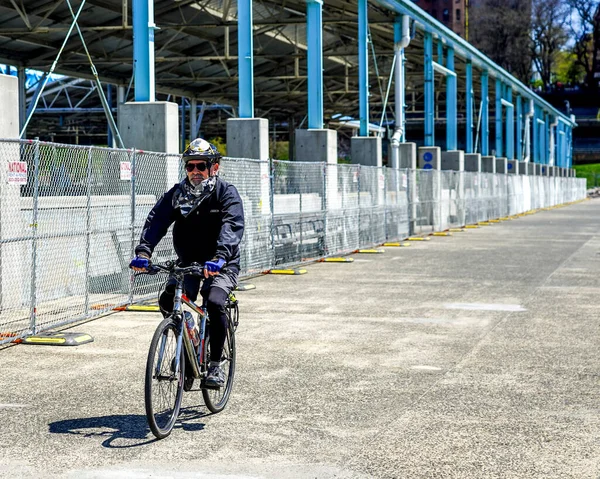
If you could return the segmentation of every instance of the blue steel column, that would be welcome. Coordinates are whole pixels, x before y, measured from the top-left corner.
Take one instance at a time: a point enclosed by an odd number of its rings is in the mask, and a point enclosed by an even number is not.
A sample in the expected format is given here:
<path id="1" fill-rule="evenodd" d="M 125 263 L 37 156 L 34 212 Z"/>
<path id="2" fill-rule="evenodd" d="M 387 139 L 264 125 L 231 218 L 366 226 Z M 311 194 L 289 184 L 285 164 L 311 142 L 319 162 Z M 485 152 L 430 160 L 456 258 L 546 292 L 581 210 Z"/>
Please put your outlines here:
<path id="1" fill-rule="evenodd" d="M 307 0 L 307 44 L 308 48 L 307 52 L 308 68 L 308 125 L 309 129 L 323 129 L 323 60 L 322 37 L 322 0 Z"/>
<path id="2" fill-rule="evenodd" d="M 545 133 L 545 142 L 546 160 L 546 164 L 549 164 L 550 155 L 550 151 L 549 147 L 550 143 L 551 127 L 551 117 L 549 113 L 546 113 L 544 117 L 545 123 L 544 131 Z"/>
<path id="3" fill-rule="evenodd" d="M 360 136 L 368 136 L 369 110 L 368 93 L 368 47 L 367 43 L 368 29 L 368 25 L 367 0 L 358 0 L 358 46 L 359 68 L 359 102 Z"/>
<path id="4" fill-rule="evenodd" d="M 495 120 L 496 150 L 496 157 L 503 157 L 503 142 L 502 119 L 502 83 L 500 79 L 496 79 L 496 105 Z"/>
<path id="5" fill-rule="evenodd" d="M 531 142 L 533 146 L 533 162 L 538 163 L 543 163 L 540 161 L 539 152 L 540 148 L 538 130 L 539 130 L 538 119 L 538 108 L 534 103 L 534 113 L 532 121 L 532 133 Z"/>
<path id="6" fill-rule="evenodd" d="M 565 166 L 568 168 L 572 168 L 572 155 L 573 151 L 572 146 L 572 127 L 568 127 L 567 132 L 567 142 L 565 159 Z"/>
<path id="7" fill-rule="evenodd" d="M 520 95 L 517 95 L 515 100 L 516 102 L 516 113 L 517 117 L 516 136 L 516 159 L 520 161 L 523 159 L 522 140 L 523 122 L 522 99 Z"/>
<path id="8" fill-rule="evenodd" d="M 238 71 L 239 79 L 238 83 L 239 105 L 239 118 L 253 118 L 254 112 L 254 96 L 253 73 L 253 29 L 252 0 L 238 0 Z"/>
<path id="9" fill-rule="evenodd" d="M 481 125 L 481 152 L 482 156 L 489 156 L 489 80 L 488 71 L 481 72 L 481 90 L 482 102 Z"/>
<path id="10" fill-rule="evenodd" d="M 473 138 L 473 109 L 474 97 L 473 86 L 472 63 L 469 59 L 466 64 L 466 153 L 474 153 Z"/>
<path id="11" fill-rule="evenodd" d="M 134 62 L 135 94 L 135 101 L 155 101 L 154 43 L 154 32 L 155 26 L 154 21 L 153 10 L 154 0 L 133 0 L 132 8 L 133 18 Z"/>
<path id="12" fill-rule="evenodd" d="M 443 44 L 441 40 L 438 40 L 437 45 L 437 54 L 438 58 L 436 62 L 443 66 L 444 66 L 444 48 Z"/>
<path id="13" fill-rule="evenodd" d="M 456 75 L 447 75 L 446 78 L 446 124 L 446 147 L 447 151 L 457 150 L 457 79 Z M 454 50 L 452 47 L 448 47 L 447 54 L 447 69 L 454 72 Z"/>
<path id="14" fill-rule="evenodd" d="M 433 60 L 433 37 L 430 32 L 426 32 L 424 38 L 424 69 L 425 91 L 425 113 L 424 117 L 425 121 L 424 128 L 425 131 L 424 146 L 434 146 L 435 139 L 434 136 L 434 83 Z"/>
<path id="15" fill-rule="evenodd" d="M 506 122 L 506 150 L 507 158 L 511 160 L 515 158 L 514 155 L 514 106 L 507 107 Z M 506 100 L 512 104 L 512 89 L 507 85 L 506 92 Z"/>

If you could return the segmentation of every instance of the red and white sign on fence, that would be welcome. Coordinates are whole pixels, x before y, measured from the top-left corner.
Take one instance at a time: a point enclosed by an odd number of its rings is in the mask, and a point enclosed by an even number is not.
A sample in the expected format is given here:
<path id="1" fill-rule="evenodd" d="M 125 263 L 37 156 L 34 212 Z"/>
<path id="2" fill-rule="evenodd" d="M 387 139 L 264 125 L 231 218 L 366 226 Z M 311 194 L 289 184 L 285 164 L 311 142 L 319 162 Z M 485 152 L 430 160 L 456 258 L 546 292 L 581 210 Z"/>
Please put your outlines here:
<path id="1" fill-rule="evenodd" d="M 132 171 L 131 162 L 127 161 L 121 161 L 120 164 L 120 179 L 126 181 L 131 181 Z"/>
<path id="2" fill-rule="evenodd" d="M 20 161 L 13 161 L 9 162 L 8 161 L 7 184 L 27 185 L 27 163 Z"/>

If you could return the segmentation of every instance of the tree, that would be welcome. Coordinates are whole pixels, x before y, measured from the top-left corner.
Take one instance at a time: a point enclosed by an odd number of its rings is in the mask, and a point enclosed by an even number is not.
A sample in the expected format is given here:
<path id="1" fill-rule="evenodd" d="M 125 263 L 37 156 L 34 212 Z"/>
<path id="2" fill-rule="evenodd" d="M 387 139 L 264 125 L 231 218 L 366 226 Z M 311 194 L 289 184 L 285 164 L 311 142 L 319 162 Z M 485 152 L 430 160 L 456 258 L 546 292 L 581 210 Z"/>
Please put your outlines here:
<path id="1" fill-rule="evenodd" d="M 567 42 L 568 38 L 566 27 L 571 14 L 568 5 L 562 0 L 532 0 L 532 14 L 531 45 L 533 62 L 537 70 L 546 89 L 550 88 L 552 81 L 552 74 L 554 70 L 558 54 Z"/>
<path id="2" fill-rule="evenodd" d="M 600 16 L 598 10 L 600 2 L 597 0 L 565 0 L 571 11 L 568 26 L 571 35 L 575 42 L 572 50 L 575 56 L 575 64 L 580 67 L 585 71 L 585 81 L 588 86 L 596 88 L 598 83 L 594 80 L 594 72 L 598 70 L 598 60 L 595 54 L 596 48 L 600 46 Z"/>
<path id="3" fill-rule="evenodd" d="M 496 63 L 525 83 L 529 83 L 531 71 L 531 52 L 529 34 L 531 27 L 531 0 L 482 0 L 475 2 L 471 1 L 471 6 L 469 10 L 469 41 Z"/>

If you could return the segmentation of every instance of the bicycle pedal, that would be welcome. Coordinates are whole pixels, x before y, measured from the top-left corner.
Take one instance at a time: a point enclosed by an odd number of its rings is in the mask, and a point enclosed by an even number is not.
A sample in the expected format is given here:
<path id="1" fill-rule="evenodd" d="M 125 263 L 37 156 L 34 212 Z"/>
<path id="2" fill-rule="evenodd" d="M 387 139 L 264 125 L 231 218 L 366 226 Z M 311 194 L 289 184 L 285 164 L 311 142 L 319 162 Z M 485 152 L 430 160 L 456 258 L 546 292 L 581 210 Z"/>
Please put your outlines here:
<path id="1" fill-rule="evenodd" d="M 202 380 L 200 387 L 202 389 L 219 390 L 222 388 L 219 386 L 208 385 L 203 381 Z"/>

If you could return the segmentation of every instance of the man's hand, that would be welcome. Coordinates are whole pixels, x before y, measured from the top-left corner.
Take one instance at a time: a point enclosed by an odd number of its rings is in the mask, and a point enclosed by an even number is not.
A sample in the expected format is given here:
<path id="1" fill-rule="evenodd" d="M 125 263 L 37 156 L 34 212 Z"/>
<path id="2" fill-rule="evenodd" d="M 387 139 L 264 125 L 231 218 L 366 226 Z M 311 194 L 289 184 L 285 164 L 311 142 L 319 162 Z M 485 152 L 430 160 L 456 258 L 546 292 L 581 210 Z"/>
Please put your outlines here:
<path id="1" fill-rule="evenodd" d="M 140 272 L 146 272 L 149 266 L 149 257 L 143 254 L 138 254 L 130 263 L 129 267 L 135 271 Z"/>
<path id="2" fill-rule="evenodd" d="M 221 269 L 225 263 L 225 260 L 218 258 L 214 258 L 214 259 L 205 263 L 204 274 L 205 279 L 210 277 L 208 276 L 214 276 L 218 275 Z"/>

